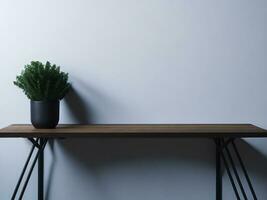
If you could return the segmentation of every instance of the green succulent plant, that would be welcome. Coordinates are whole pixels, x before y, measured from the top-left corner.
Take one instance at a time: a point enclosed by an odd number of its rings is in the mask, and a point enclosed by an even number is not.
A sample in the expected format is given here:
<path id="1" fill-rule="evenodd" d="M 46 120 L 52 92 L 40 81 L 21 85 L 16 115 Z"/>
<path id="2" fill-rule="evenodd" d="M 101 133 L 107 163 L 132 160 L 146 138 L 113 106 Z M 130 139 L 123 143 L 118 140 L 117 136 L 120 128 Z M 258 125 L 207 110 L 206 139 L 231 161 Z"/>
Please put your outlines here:
<path id="1" fill-rule="evenodd" d="M 68 80 L 68 73 L 62 72 L 59 67 L 54 64 L 52 65 L 47 61 L 45 65 L 38 61 L 32 61 L 30 64 L 26 65 L 24 69 L 21 74 L 16 77 L 14 84 L 23 90 L 23 91 L 30 100 L 37 101 L 48 101 L 59 100 L 63 99 L 69 90 L 71 86 Z"/>

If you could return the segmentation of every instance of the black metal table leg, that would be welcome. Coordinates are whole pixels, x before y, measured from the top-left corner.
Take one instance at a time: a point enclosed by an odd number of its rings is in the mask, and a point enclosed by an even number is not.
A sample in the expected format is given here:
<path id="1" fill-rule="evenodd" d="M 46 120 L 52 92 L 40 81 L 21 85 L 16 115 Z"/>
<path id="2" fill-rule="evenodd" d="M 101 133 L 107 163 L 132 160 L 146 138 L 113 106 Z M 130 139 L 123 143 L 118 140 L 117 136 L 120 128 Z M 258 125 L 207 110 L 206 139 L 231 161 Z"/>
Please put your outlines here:
<path id="1" fill-rule="evenodd" d="M 43 200 L 44 198 L 44 150 L 43 148 L 40 152 L 38 160 L 38 200 Z M 39 145 L 42 146 L 44 145 L 44 140 L 42 137 L 39 142 Z"/>
<path id="2" fill-rule="evenodd" d="M 38 159 L 40 154 L 44 149 L 46 145 L 47 141 L 47 139 L 45 139 L 43 144 L 38 150 L 37 154 L 35 156 L 32 164 L 28 174 L 27 176 L 20 195 L 19 198 L 19 200 L 22 200 L 27 186 L 32 174 L 33 170 Z"/>
<path id="3" fill-rule="evenodd" d="M 229 160 L 233 170 L 238 184 L 244 199 L 244 200 L 248 200 L 248 197 L 247 196 L 244 188 L 240 178 L 236 167 L 232 156 L 228 147 L 229 146 L 225 146 L 225 149 L 227 153 Z"/>
<path id="4" fill-rule="evenodd" d="M 18 190 L 23 178 L 27 168 L 30 160 L 32 156 L 33 152 L 35 148 L 35 145 L 33 144 L 30 152 L 25 163 L 22 171 L 18 181 L 16 185 L 15 189 L 12 195 L 11 200 L 14 200 L 17 194 Z M 32 140 L 36 141 L 34 139 L 30 139 L 32 142 Z M 37 140 L 38 142 L 38 139 Z"/>
<path id="5" fill-rule="evenodd" d="M 222 174 L 221 163 L 220 152 L 221 144 L 219 139 L 215 139 L 216 147 L 216 200 L 222 200 Z"/>
<path id="6" fill-rule="evenodd" d="M 237 147 L 234 142 L 234 139 L 229 139 L 228 141 L 224 141 L 224 139 L 220 138 L 215 138 L 216 152 L 216 200 L 222 200 L 222 167 L 221 162 L 223 161 L 225 167 L 233 188 L 237 199 L 241 199 L 240 198 L 239 192 L 235 184 L 235 180 L 236 180 L 240 189 L 244 199 L 248 199 L 247 195 L 240 178 L 232 156 L 229 148 L 228 147 L 229 143 L 231 143 L 234 151 L 239 162 L 242 170 L 245 176 L 247 183 L 252 194 L 254 200 L 257 200 L 257 197 L 248 174 Z M 38 160 L 38 200 L 44 200 L 44 150 L 47 143 L 48 138 L 40 138 L 35 140 L 32 138 L 28 138 L 33 144 L 33 146 L 28 157 L 24 166 L 13 194 L 11 199 L 14 200 L 25 173 L 26 169 L 33 154 L 34 148 L 38 148 L 38 151 L 35 156 L 27 176 L 19 197 L 19 200 L 22 200 L 23 196 L 37 160 Z M 224 150 L 226 150 L 227 156 L 228 154 L 228 159 L 224 155 Z M 234 172 L 234 176 L 232 176 L 231 167 Z M 230 165 L 227 163 L 230 159 Z"/>
<path id="7" fill-rule="evenodd" d="M 231 173 L 230 168 L 226 159 L 223 152 L 221 150 L 221 156 L 224 163 L 224 165 L 226 169 L 229 179 L 235 194 L 237 200 L 241 200 L 240 196 L 237 189 L 234 179 Z"/>
<path id="8" fill-rule="evenodd" d="M 33 145 L 31 150 L 27 158 L 26 162 L 24 166 L 21 174 L 17 183 L 13 194 L 11 198 L 11 200 L 15 200 L 18 191 L 24 177 L 25 174 L 26 176 L 26 177 L 21 190 L 20 194 L 18 198 L 20 200 L 22 200 L 27 187 L 29 181 L 36 163 L 37 163 L 38 160 L 38 200 L 43 200 L 44 198 L 44 187 L 43 181 L 44 179 L 44 156 L 43 152 L 47 143 L 47 139 L 45 138 L 39 138 L 35 140 L 33 138 L 29 138 Z M 25 173 L 30 161 L 32 157 L 34 157 L 28 172 L 27 175 Z M 36 156 L 33 156 L 33 152 L 36 147 L 38 150 L 35 155 Z"/>
<path id="9" fill-rule="evenodd" d="M 237 157 L 242 169 L 246 179 L 247 183 L 252 194 L 254 200 L 257 200 L 258 199 L 254 189 L 252 183 L 250 179 L 247 171 L 241 157 L 236 145 L 233 140 L 232 143 L 232 144 L 234 151 L 235 152 Z"/>
<path id="10" fill-rule="evenodd" d="M 226 141 L 222 138 L 216 138 L 214 139 L 216 146 L 216 200 L 222 200 L 222 181 L 221 162 L 222 160 L 224 165 L 234 192 L 237 200 L 241 200 L 241 195 L 243 196 L 244 200 L 245 200 L 249 199 L 242 182 L 240 177 L 236 166 L 233 157 L 229 148 L 229 144 L 232 144 L 233 150 L 241 166 L 241 168 L 245 176 L 247 184 L 248 184 L 249 188 L 254 200 L 257 200 L 257 197 L 251 182 L 244 164 L 242 160 L 239 152 L 234 142 L 235 139 L 231 138 Z M 236 185 L 236 181 L 239 187 L 239 191 Z M 226 151 L 227 158 L 225 155 L 224 151 Z M 238 193 L 241 191 L 241 194 Z M 232 173 L 233 170 L 233 175 Z"/>

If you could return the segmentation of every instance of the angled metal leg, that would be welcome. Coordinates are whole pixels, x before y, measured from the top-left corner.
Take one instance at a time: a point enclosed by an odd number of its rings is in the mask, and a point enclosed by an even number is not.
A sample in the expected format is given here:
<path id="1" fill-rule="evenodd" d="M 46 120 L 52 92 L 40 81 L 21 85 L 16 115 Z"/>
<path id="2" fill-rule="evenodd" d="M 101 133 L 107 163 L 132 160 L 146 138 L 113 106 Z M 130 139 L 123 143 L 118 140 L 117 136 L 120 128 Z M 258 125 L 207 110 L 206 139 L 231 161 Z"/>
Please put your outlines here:
<path id="1" fill-rule="evenodd" d="M 229 168 L 229 166 L 223 152 L 224 144 L 222 139 L 218 138 L 215 139 L 216 149 L 216 154 L 220 155 L 218 156 L 220 157 L 216 159 L 222 158 L 223 162 L 227 172 L 229 178 L 232 186 L 234 190 L 236 198 L 239 200 L 240 200 L 240 195 L 239 197 L 238 191 L 235 184 L 233 177 Z M 219 199 L 220 197 L 222 200 L 222 196 L 218 196 L 220 195 L 217 193 L 221 192 L 221 193 L 223 192 L 219 190 L 222 188 L 218 188 L 216 186 L 216 200 L 217 200 L 217 194 Z M 217 170 L 216 171 L 216 179 L 219 176 Z M 220 180 L 220 183 L 218 184 L 222 184 L 222 180 Z M 217 184 L 218 180 L 218 178 L 216 182 Z M 216 163 L 216 167 L 217 166 L 218 164 Z M 215 185 L 217 186 L 219 187 L 219 185 Z M 221 177 L 219 178 L 221 179 Z M 217 163 L 217 160 L 216 161 Z M 220 167 L 221 169 L 221 166 Z"/>
<path id="2" fill-rule="evenodd" d="M 39 158 L 41 151 L 42 153 L 44 149 L 47 142 L 47 140 L 45 140 L 43 144 L 36 154 L 31 167 L 28 175 L 22 189 L 21 193 L 19 197 L 19 200 L 21 200 L 22 199 L 27 186 L 32 174 L 33 170 L 38 158 Z"/>
<path id="3" fill-rule="evenodd" d="M 39 155 L 38 162 L 38 200 L 43 200 L 44 198 L 44 154 L 43 150 L 41 150 Z M 47 142 L 44 139 L 40 139 L 39 145 L 42 146 Z"/>
<path id="4" fill-rule="evenodd" d="M 219 194 L 220 190 L 220 187 L 219 187 L 221 183 L 219 182 L 220 178 L 218 174 L 218 170 L 221 168 L 219 159 L 218 158 L 218 154 L 221 159 L 222 159 L 230 181 L 234 191 L 237 200 L 241 200 L 241 194 L 245 200 L 248 200 L 248 197 L 242 182 L 241 180 L 237 169 L 233 157 L 229 148 L 229 145 L 232 144 L 233 149 L 239 162 L 249 187 L 250 191 L 252 194 L 254 200 L 258 200 L 256 194 L 249 177 L 247 171 L 236 146 L 234 142 L 234 139 L 229 139 L 228 141 L 224 141 L 224 139 L 216 138 L 215 137 L 216 151 L 216 200 L 220 198 Z M 238 185 L 240 190 L 237 189 L 236 183 L 236 181 Z M 224 151 L 226 151 L 227 158 L 225 155 Z M 242 191 L 240 196 L 239 191 Z M 231 171 L 233 171 L 233 175 L 232 173 Z"/>
<path id="5" fill-rule="evenodd" d="M 221 162 L 220 151 L 221 147 L 221 143 L 219 139 L 215 139 L 216 147 L 216 200 L 222 200 L 222 175 Z"/>
<path id="6" fill-rule="evenodd" d="M 33 152 L 35 148 L 35 145 L 33 144 L 29 154 L 25 163 L 21 174 L 15 188 L 12 196 L 11 199 L 14 200 L 18 191 L 19 187 L 24 176 L 26 170 L 28 166 L 30 160 L 32 156 Z M 30 140 L 34 140 L 35 142 L 35 140 L 31 138 Z M 38 143 L 38 138 L 37 141 Z"/>
<path id="7" fill-rule="evenodd" d="M 18 182 L 16 186 L 13 194 L 11 200 L 15 200 L 17 193 L 28 166 L 32 156 L 35 148 L 38 148 L 38 150 L 31 165 L 28 173 L 21 191 L 20 195 L 18 199 L 21 200 L 22 200 L 23 197 L 29 181 L 32 174 L 34 168 L 38 159 L 40 159 L 39 164 L 40 170 L 38 170 L 38 176 L 40 176 L 40 180 L 43 181 L 43 170 L 40 169 L 43 169 L 43 152 L 45 147 L 47 143 L 47 139 L 39 139 L 34 140 L 35 139 L 29 139 L 33 144 L 33 146 L 28 157 L 24 166 L 21 174 L 19 178 Z M 43 182 L 41 185 L 39 182 L 38 180 L 38 200 L 43 200 L 43 195 L 41 199 L 39 196 L 39 191 L 41 191 L 42 196 L 43 194 L 43 188 L 39 188 L 42 187 L 43 187 Z M 38 142 L 40 140 L 39 144 Z M 37 143 L 38 145 L 35 144 Z M 41 154 L 41 158 L 40 156 Z"/>
<path id="8" fill-rule="evenodd" d="M 232 145 L 237 157 L 242 169 L 244 174 L 249 187 L 252 194 L 254 200 L 257 200 L 257 197 L 254 189 L 250 179 L 247 171 L 241 157 L 239 152 L 234 142 L 235 141 L 232 141 Z"/>
<path id="9" fill-rule="evenodd" d="M 241 200 L 237 189 L 232 175 L 228 164 L 223 152 L 221 150 L 221 156 L 224 162 L 225 167 L 229 178 L 232 186 L 235 193 L 236 198 L 239 200 Z"/>
<path id="10" fill-rule="evenodd" d="M 247 200 L 248 200 L 248 199 L 243 186 L 237 170 L 235 166 L 235 164 L 230 152 L 227 146 L 225 146 L 225 149 L 227 153 L 229 160 L 235 175 L 237 181 L 240 189 L 242 193 L 244 199 Z"/>

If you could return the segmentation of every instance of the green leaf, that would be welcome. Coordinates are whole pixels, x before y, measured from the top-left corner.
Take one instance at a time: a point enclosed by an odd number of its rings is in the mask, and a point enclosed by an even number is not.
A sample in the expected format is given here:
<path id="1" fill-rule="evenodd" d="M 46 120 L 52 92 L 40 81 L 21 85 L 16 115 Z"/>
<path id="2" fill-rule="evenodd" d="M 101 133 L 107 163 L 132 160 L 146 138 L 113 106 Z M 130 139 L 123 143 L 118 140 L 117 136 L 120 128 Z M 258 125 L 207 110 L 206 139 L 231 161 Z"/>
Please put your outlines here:
<path id="1" fill-rule="evenodd" d="M 25 66 L 20 75 L 18 75 L 13 83 L 18 87 L 22 89 L 25 94 L 29 99 L 38 101 L 45 100 L 61 100 L 66 95 L 70 88 L 70 84 L 68 81 L 68 74 L 61 71 L 59 66 L 53 65 L 48 61 L 44 64 L 38 61 L 32 61 L 31 63 Z"/>

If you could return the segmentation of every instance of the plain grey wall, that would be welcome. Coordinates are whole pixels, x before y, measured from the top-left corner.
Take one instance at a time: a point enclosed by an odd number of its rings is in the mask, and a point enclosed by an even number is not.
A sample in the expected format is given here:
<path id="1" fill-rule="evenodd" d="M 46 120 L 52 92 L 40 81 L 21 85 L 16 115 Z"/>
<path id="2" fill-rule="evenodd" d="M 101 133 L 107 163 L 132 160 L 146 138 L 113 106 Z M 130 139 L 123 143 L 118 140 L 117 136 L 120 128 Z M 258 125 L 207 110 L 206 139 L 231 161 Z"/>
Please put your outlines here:
<path id="1" fill-rule="evenodd" d="M 267 45 L 266 34 L 267 2 L 263 0 L 226 0 L 222 1 L 206 0 L 201 1 L 171 0 L 144 0 L 140 1 L 126 0 L 48 0 L 44 1 L 28 0 L 1 0 L 0 5 L 0 61 L 1 71 L 0 76 L 1 110 L 0 125 L 4 126 L 13 123 L 29 123 L 29 102 L 23 94 L 11 84 L 16 74 L 31 60 L 50 61 L 62 66 L 62 69 L 70 73 L 70 78 L 74 89 L 61 104 L 61 123 L 253 123 L 267 129 L 267 81 L 266 77 L 267 71 Z M 215 182 L 214 147 L 211 141 L 203 139 L 162 140 L 138 139 L 77 139 L 51 142 L 46 151 L 46 189 L 47 199 L 112 200 L 175 200 L 215 200 Z M 31 144 L 23 139 L 0 139 L 0 199 L 9 199 Z M 266 140 L 251 139 L 238 143 L 244 155 L 260 199 L 267 199 L 266 186 L 267 180 Z M 25 199 L 36 200 L 36 173 L 26 192 Z M 226 175 L 224 175 L 224 197 L 228 200 L 235 199 Z"/>

